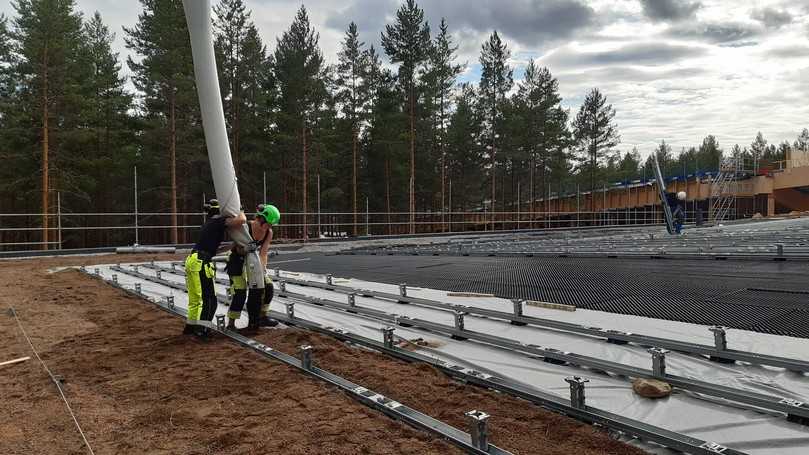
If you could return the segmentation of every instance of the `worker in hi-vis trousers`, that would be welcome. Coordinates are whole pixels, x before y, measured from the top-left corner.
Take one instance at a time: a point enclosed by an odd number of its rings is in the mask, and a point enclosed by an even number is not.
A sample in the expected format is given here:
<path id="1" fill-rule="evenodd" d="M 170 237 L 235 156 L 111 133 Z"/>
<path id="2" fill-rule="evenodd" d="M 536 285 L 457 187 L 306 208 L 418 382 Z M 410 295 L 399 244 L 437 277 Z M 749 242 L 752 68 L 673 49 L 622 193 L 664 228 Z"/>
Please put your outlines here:
<path id="1" fill-rule="evenodd" d="M 207 219 L 201 230 L 198 240 L 185 262 L 186 280 L 186 285 L 188 293 L 188 309 L 186 325 L 183 333 L 204 337 L 208 335 L 208 329 L 199 321 L 212 321 L 217 307 L 217 301 L 214 288 L 214 279 L 216 271 L 212 261 L 225 237 L 228 228 L 241 226 L 247 221 L 243 211 L 234 217 L 224 217 L 220 215 L 218 201 L 213 199 L 206 205 L 207 213 Z"/>
<path id="2" fill-rule="evenodd" d="M 228 272 L 231 279 L 233 296 L 228 314 L 228 327 L 235 330 L 235 322 L 239 317 L 245 302 L 243 292 L 247 292 L 246 302 L 248 313 L 248 331 L 256 331 L 260 326 L 271 327 L 276 326 L 278 322 L 268 317 L 270 304 L 274 294 L 273 284 L 269 272 L 266 268 L 269 249 L 273 234 L 271 226 L 280 223 L 280 213 L 275 206 L 267 204 L 261 204 L 258 208 L 255 219 L 250 222 L 250 230 L 254 245 L 258 253 L 264 272 L 265 285 L 264 289 L 251 289 L 247 291 L 242 291 L 244 280 L 242 275 L 243 262 L 232 253 L 229 259 Z"/>
<path id="3" fill-rule="evenodd" d="M 241 246 L 236 246 L 230 251 L 225 270 L 229 277 L 230 286 L 228 291 L 231 297 L 231 300 L 228 312 L 228 323 L 227 328 L 231 330 L 237 329 L 235 323 L 239 318 L 247 300 L 247 279 L 245 275 L 245 251 Z M 259 307 L 252 302 L 248 307 L 248 327 L 253 327 L 258 319 L 259 315 Z"/>

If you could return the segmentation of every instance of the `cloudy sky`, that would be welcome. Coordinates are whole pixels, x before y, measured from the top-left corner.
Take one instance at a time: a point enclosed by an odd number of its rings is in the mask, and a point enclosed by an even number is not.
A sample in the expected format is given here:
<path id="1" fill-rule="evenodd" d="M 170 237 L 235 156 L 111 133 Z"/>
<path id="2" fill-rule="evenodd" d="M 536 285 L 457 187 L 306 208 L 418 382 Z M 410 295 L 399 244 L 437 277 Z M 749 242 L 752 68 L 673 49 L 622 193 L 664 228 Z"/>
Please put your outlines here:
<path id="1" fill-rule="evenodd" d="M 760 130 L 769 142 L 792 141 L 801 129 L 809 126 L 809 0 L 419 0 L 431 24 L 436 24 L 445 16 L 459 47 L 459 61 L 469 63 L 461 79 L 476 82 L 479 77 L 478 52 L 483 41 L 495 29 L 505 37 L 512 51 L 512 61 L 518 81 L 525 65 L 531 58 L 548 67 L 559 80 L 565 106 L 575 113 L 588 89 L 598 86 L 616 109 L 623 151 L 635 146 L 645 155 L 663 138 L 675 148 L 698 144 L 705 135 L 714 134 L 725 149 L 736 143 L 747 145 Z M 378 46 L 380 31 L 390 22 L 401 0 L 307 0 L 306 4 L 327 59 L 334 62 L 343 32 L 350 21 L 357 22 L 363 41 Z M 271 50 L 277 36 L 287 28 L 301 2 L 296 0 L 244 0 Z M 128 53 L 121 38 L 123 26 L 133 26 L 141 4 L 134 0 L 77 0 L 78 7 L 88 15 L 97 9 L 117 35 L 116 47 L 124 58 Z M 0 12 L 14 16 L 9 2 L 3 2 Z"/>

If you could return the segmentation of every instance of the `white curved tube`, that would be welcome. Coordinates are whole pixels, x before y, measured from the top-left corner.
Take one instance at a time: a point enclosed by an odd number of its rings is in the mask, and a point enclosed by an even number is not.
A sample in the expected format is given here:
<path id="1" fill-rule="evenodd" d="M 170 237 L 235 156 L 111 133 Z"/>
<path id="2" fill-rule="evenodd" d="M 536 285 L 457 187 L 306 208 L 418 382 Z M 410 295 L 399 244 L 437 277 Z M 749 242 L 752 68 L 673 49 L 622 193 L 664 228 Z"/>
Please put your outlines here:
<path id="1" fill-rule="evenodd" d="M 235 172 L 229 147 L 214 52 L 210 0 L 182 0 L 190 36 L 197 90 L 200 103 L 203 128 L 214 185 L 221 212 L 224 216 L 235 216 L 239 214 L 241 205 Z M 252 288 L 264 288 L 264 271 L 257 252 L 253 251 L 247 254 L 246 260 L 248 284 Z M 253 241 L 246 225 L 229 231 L 231 238 L 240 245 L 247 246 Z"/>

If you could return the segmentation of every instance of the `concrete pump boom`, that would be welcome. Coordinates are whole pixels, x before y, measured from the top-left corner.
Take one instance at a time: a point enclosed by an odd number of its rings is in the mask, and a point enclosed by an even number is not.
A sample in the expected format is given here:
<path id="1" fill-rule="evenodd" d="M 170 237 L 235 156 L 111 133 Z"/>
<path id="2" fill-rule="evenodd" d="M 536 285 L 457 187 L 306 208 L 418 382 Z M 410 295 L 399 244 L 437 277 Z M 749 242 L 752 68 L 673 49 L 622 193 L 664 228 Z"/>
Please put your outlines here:
<path id="1" fill-rule="evenodd" d="M 220 203 L 220 210 L 223 216 L 236 216 L 240 211 L 241 204 L 236 177 L 228 142 L 214 52 L 210 0 L 182 0 L 190 36 L 197 90 L 200 102 L 202 120 L 205 139 L 216 195 Z M 231 238 L 237 243 L 247 249 L 246 263 L 248 283 L 251 288 L 264 288 L 264 271 L 257 252 L 252 245 L 252 239 L 246 224 L 229 231 Z"/>

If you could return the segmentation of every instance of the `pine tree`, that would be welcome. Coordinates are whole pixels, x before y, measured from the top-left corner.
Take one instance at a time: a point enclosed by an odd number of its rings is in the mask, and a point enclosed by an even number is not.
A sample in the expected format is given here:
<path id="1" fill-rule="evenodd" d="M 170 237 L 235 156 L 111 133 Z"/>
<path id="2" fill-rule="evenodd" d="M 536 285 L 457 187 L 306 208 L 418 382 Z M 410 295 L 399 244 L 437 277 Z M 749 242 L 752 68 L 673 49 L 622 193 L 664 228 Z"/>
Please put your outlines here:
<path id="1" fill-rule="evenodd" d="M 507 64 L 511 54 L 507 46 L 500 38 L 496 30 L 490 36 L 489 40 L 483 44 L 480 56 L 481 72 L 481 78 L 479 86 L 479 95 L 480 99 L 478 106 L 481 111 L 480 117 L 484 124 L 484 138 L 481 139 L 486 143 L 490 161 L 491 201 L 492 220 L 494 220 L 496 193 L 497 153 L 500 130 L 503 126 L 503 116 L 504 106 L 507 100 L 506 96 L 513 86 L 513 69 Z"/>
<path id="2" fill-rule="evenodd" d="M 798 151 L 809 152 L 809 129 L 804 128 L 794 143 L 793 148 Z"/>
<path id="3" fill-rule="evenodd" d="M 18 196 L 27 190 L 30 185 L 22 185 L 21 180 L 36 172 L 36 167 L 31 165 L 30 152 L 18 143 L 22 135 L 19 127 L 19 104 L 15 101 L 19 98 L 16 89 L 18 82 L 14 71 L 15 65 L 13 50 L 14 44 L 9 27 L 9 21 L 4 15 L 0 14 L 0 160 L 7 165 L 0 167 L 0 211 L 12 213 L 27 210 L 37 210 L 23 203 L 31 198 Z M 25 205 L 17 207 L 18 202 Z"/>
<path id="4" fill-rule="evenodd" d="M 546 174 L 551 167 L 551 161 L 558 159 L 560 154 L 564 155 L 570 141 L 570 133 L 567 127 L 568 114 L 561 106 L 562 99 L 558 91 L 558 82 L 547 68 L 538 68 L 532 59 L 526 67 L 524 78 L 520 84 L 516 97 L 523 121 L 518 134 L 523 135 L 522 142 L 530 157 L 529 182 L 529 191 L 531 202 L 531 212 L 535 211 L 534 204 L 536 193 L 534 177 L 535 170 L 538 165 L 540 172 L 539 186 L 543 199 L 547 201 L 547 184 L 550 176 Z"/>
<path id="5" fill-rule="evenodd" d="M 202 164 L 201 154 L 197 153 L 196 161 L 192 156 L 194 150 L 200 151 L 202 142 L 191 128 L 198 126 L 198 102 L 196 97 L 189 35 L 181 0 L 141 0 L 144 9 L 133 28 L 124 28 L 126 34 L 125 41 L 128 48 L 142 57 L 140 61 L 136 61 L 130 56 L 126 62 L 134 74 L 132 79 L 135 86 L 142 94 L 142 108 L 146 115 L 149 126 L 146 148 L 154 152 L 168 144 L 170 182 L 171 232 L 170 242 L 179 243 L 177 212 L 178 208 L 179 188 L 183 182 L 178 179 L 177 165 L 178 161 L 193 169 L 195 164 Z M 148 174 L 159 175 L 159 168 L 153 167 Z M 151 160 L 144 160 L 148 166 Z M 184 155 L 179 161 L 178 154 Z"/>
<path id="6" fill-rule="evenodd" d="M 633 147 L 632 151 L 624 154 L 618 166 L 618 178 L 623 181 L 632 180 L 637 179 L 641 163 L 641 157 L 636 147 Z"/>
<path id="7" fill-rule="evenodd" d="M 94 190 L 94 199 L 99 202 L 89 208 L 108 210 L 112 209 L 111 203 L 116 202 L 103 195 L 113 194 L 114 185 L 122 176 L 122 160 L 127 159 L 131 162 L 133 158 L 135 137 L 129 113 L 132 106 L 132 97 L 125 89 L 126 78 L 120 75 L 121 69 L 118 53 L 113 52 L 111 46 L 116 37 L 103 22 L 100 14 L 96 12 L 89 22 L 85 23 L 83 32 L 82 63 L 91 71 L 83 81 L 85 96 L 89 103 L 85 118 L 86 126 L 92 134 L 89 147 L 84 149 L 92 152 L 84 158 L 92 161 L 87 177 L 97 179 Z"/>
<path id="8" fill-rule="evenodd" d="M 75 78 L 80 68 L 76 65 L 81 37 L 81 15 L 75 11 L 74 0 L 19 0 L 14 6 L 18 15 L 14 21 L 13 39 L 16 43 L 15 51 L 19 58 L 15 70 L 19 77 L 20 102 L 31 127 L 27 132 L 31 144 L 39 142 L 40 146 L 42 230 L 43 249 L 47 249 L 49 240 L 48 223 L 52 182 L 58 187 L 58 178 L 66 176 L 64 172 L 52 178 L 51 169 L 59 169 L 71 159 L 60 152 L 60 137 L 65 131 L 67 117 L 75 114 L 65 100 L 72 98 L 77 90 L 78 82 Z"/>
<path id="9" fill-rule="evenodd" d="M 476 140 L 480 132 L 480 124 L 477 114 L 478 110 L 476 106 L 478 97 L 473 86 L 468 83 L 460 84 L 458 92 L 454 100 L 455 109 L 452 114 L 447 132 L 447 164 L 450 190 L 454 186 L 454 191 L 450 191 L 448 197 L 448 206 L 451 213 L 456 206 L 463 211 L 469 208 L 469 204 L 474 201 L 482 201 L 485 193 L 482 184 L 484 180 L 483 170 L 484 158 L 481 147 Z"/>
<path id="10" fill-rule="evenodd" d="M 407 102 L 410 127 L 410 173 L 409 188 L 410 234 L 415 233 L 415 166 L 416 130 L 415 126 L 416 116 L 416 69 L 427 59 L 430 41 L 430 31 L 429 26 L 424 20 L 424 12 L 418 6 L 414 0 L 409 0 L 396 11 L 396 23 L 388 24 L 381 36 L 382 45 L 391 62 L 400 64 L 398 71 L 399 81 L 407 95 Z"/>
<path id="11" fill-rule="evenodd" d="M 241 178 L 242 172 L 241 166 L 242 142 L 244 130 L 243 120 L 245 116 L 250 116 L 251 100 L 244 95 L 251 87 L 259 83 L 256 79 L 256 72 L 251 70 L 251 65 L 261 65 L 266 56 L 266 50 L 258 35 L 257 29 L 250 19 L 251 12 L 246 9 L 243 0 L 221 0 L 214 8 L 215 17 L 213 21 L 215 45 L 223 105 L 230 136 L 230 146 L 237 178 Z"/>
<path id="12" fill-rule="evenodd" d="M 437 159 L 433 160 L 439 164 L 441 185 L 440 190 L 442 218 L 445 210 L 446 200 L 446 177 L 447 129 L 449 118 L 452 92 L 458 76 L 463 70 L 464 65 L 455 64 L 457 49 L 449 33 L 446 19 L 442 18 L 439 26 L 439 30 L 430 47 L 426 67 L 423 72 L 423 80 L 434 111 L 434 121 L 432 122 L 433 138 L 438 147 Z"/>
<path id="13" fill-rule="evenodd" d="M 606 99 L 597 88 L 593 88 L 587 95 L 573 123 L 574 138 L 589 169 L 590 178 L 589 183 L 590 190 L 595 189 L 596 173 L 600 162 L 608 151 L 617 145 L 621 139 L 613 122 L 615 111 L 611 104 L 606 104 Z"/>
<path id="14" fill-rule="evenodd" d="M 275 123 L 276 95 L 274 77 L 272 73 L 272 62 L 254 24 L 249 24 L 241 48 L 240 60 L 241 74 L 239 87 L 238 122 L 232 122 L 232 130 L 238 125 L 237 141 L 239 152 L 241 193 L 247 196 L 252 188 L 255 201 L 268 202 L 269 193 L 265 198 L 263 188 L 263 178 L 266 170 L 274 165 L 273 158 L 276 154 L 271 141 L 270 126 Z M 270 183 L 275 180 L 271 176 Z M 231 136 L 236 134 L 232 131 Z"/>
<path id="15" fill-rule="evenodd" d="M 719 169 L 722 157 L 722 151 L 714 135 L 709 135 L 704 138 L 702 143 L 699 148 L 697 156 L 698 170 L 717 170 Z"/>
<path id="16" fill-rule="evenodd" d="M 358 167 L 359 135 L 367 120 L 369 107 L 371 100 L 371 93 L 367 78 L 369 74 L 369 59 L 372 55 L 363 50 L 364 42 L 360 42 L 356 24 L 352 21 L 347 30 L 338 57 L 339 62 L 336 69 L 336 100 L 341 106 L 341 110 L 350 130 L 352 155 L 351 160 L 351 204 L 353 215 L 353 232 L 354 236 L 358 235 Z"/>
<path id="17" fill-rule="evenodd" d="M 366 78 L 371 96 L 371 104 L 368 133 L 365 137 L 365 144 L 367 160 L 367 192 L 371 197 L 369 202 L 378 210 L 386 212 L 387 234 L 393 234 L 391 214 L 394 210 L 401 211 L 406 209 L 391 198 L 391 187 L 407 181 L 407 168 L 404 167 L 408 156 L 406 121 L 407 114 L 401 102 L 402 96 L 402 89 L 397 83 L 396 76 L 388 69 L 384 68 L 372 46 L 368 52 L 369 72 Z M 379 180 L 380 175 L 385 177 Z"/>
<path id="18" fill-rule="evenodd" d="M 753 160 L 753 167 L 754 174 L 758 174 L 759 161 L 766 152 L 767 148 L 767 142 L 764 138 L 761 132 L 758 132 L 756 137 L 750 148 Z"/>
<path id="19" fill-rule="evenodd" d="M 302 154 L 302 171 L 301 182 L 302 194 L 300 200 L 305 223 L 305 216 L 308 206 L 308 159 L 309 145 L 306 141 L 320 116 L 320 111 L 327 96 L 323 55 L 319 47 L 319 35 L 311 26 L 306 9 L 302 6 L 298 11 L 294 20 L 290 27 L 277 41 L 277 45 L 274 55 L 274 72 L 278 87 L 278 133 L 281 140 L 280 147 L 289 151 L 284 155 L 293 156 L 292 150 L 299 145 Z M 291 175 L 287 169 L 283 169 L 284 205 L 288 206 Z M 307 237 L 308 233 L 304 225 L 303 236 Z M 290 136 L 289 132 L 296 132 L 295 136 Z"/>

